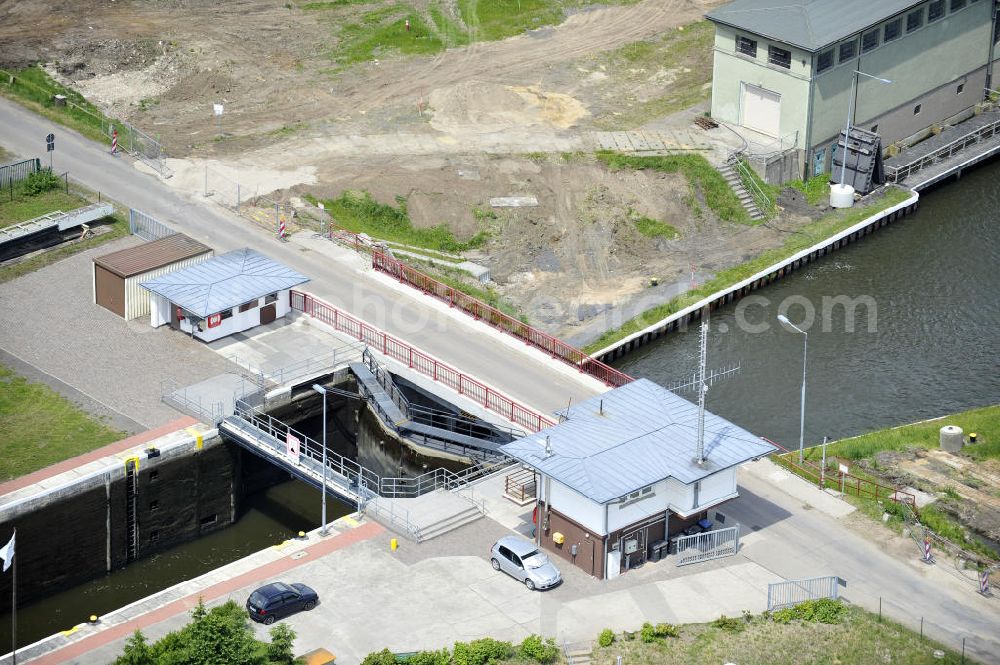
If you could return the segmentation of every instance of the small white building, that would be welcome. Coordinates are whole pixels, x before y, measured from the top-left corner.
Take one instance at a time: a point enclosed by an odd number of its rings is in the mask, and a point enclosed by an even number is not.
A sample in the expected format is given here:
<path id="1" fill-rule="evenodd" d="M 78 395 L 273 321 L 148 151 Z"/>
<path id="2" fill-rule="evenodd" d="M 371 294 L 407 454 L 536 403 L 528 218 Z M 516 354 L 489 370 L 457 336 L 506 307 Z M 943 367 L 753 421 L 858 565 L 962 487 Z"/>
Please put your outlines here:
<path id="1" fill-rule="evenodd" d="M 285 316 L 290 311 L 289 290 L 310 280 L 306 276 L 249 248 L 233 251 L 141 284 L 150 294 L 150 323 L 154 328 L 165 324 L 208 342 L 270 322 Z"/>
<path id="2" fill-rule="evenodd" d="M 536 471 L 538 538 L 542 546 L 600 579 L 611 578 L 646 561 L 653 543 L 662 542 L 706 518 L 709 509 L 737 497 L 736 470 L 741 463 L 773 453 L 777 447 L 722 418 L 705 412 L 704 463 L 697 463 L 698 406 L 646 379 L 640 379 L 570 408 L 562 423 L 501 447 L 501 451 Z"/>

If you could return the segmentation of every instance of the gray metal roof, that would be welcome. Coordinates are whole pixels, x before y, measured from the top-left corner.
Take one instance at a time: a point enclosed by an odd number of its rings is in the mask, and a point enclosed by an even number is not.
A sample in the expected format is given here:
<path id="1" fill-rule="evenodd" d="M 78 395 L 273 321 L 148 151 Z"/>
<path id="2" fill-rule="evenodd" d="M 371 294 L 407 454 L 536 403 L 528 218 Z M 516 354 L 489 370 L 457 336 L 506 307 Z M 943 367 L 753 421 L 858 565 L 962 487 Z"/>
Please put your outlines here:
<path id="1" fill-rule="evenodd" d="M 690 484 L 711 474 L 775 451 L 774 446 L 719 416 L 705 412 L 705 463 L 700 467 L 696 462 L 698 406 L 647 379 L 640 379 L 571 407 L 567 421 L 500 447 L 502 452 L 538 470 L 598 503 L 605 503 L 667 478 Z M 551 456 L 545 453 L 547 437 L 551 448 Z"/>
<path id="2" fill-rule="evenodd" d="M 818 51 L 866 29 L 910 8 L 921 4 L 924 0 L 735 0 L 728 4 L 708 12 L 706 18 L 780 42 L 788 43 L 809 51 Z"/>
<path id="3" fill-rule="evenodd" d="M 142 287 L 167 299 L 172 303 L 197 316 L 205 317 L 240 305 L 263 296 L 307 282 L 309 278 L 249 248 L 229 252 L 181 270 L 141 283 Z"/>

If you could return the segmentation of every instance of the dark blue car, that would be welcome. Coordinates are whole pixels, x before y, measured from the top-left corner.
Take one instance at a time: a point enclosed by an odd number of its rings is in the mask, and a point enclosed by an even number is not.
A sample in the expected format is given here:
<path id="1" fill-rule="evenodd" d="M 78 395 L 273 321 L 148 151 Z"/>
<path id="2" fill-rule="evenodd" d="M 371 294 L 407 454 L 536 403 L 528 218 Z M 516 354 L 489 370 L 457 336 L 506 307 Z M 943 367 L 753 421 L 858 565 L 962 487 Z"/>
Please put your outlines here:
<path id="1" fill-rule="evenodd" d="M 275 582 L 259 588 L 251 594 L 246 604 L 247 611 L 252 620 L 268 625 L 273 624 L 275 620 L 279 619 L 301 610 L 308 611 L 314 608 L 318 601 L 318 594 L 312 589 L 306 585 L 297 583 L 287 584 L 279 582 Z"/>

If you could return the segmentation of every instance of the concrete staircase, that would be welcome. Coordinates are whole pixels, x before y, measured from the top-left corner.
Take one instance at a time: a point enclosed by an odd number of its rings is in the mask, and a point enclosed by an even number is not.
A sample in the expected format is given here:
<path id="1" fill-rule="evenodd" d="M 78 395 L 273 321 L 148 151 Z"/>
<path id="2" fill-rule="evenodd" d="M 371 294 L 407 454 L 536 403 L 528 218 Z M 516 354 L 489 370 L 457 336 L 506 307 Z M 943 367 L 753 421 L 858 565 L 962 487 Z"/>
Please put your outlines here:
<path id="1" fill-rule="evenodd" d="M 397 498 L 377 497 L 369 500 L 365 507 L 366 514 L 391 529 L 412 540 L 423 542 L 442 535 L 479 519 L 485 514 L 481 504 L 463 494 L 463 490 L 453 491 L 437 489 L 415 498 Z"/>
<path id="2" fill-rule="evenodd" d="M 590 665 L 592 661 L 592 644 L 588 642 L 580 642 L 578 643 L 566 644 L 563 649 L 567 665 Z"/>
<path id="3" fill-rule="evenodd" d="M 739 199 L 741 204 L 747 212 L 751 219 L 755 221 L 763 220 L 764 216 L 757 205 L 752 196 L 745 187 L 736 169 L 731 162 L 727 162 L 718 168 L 724 178 Z"/>

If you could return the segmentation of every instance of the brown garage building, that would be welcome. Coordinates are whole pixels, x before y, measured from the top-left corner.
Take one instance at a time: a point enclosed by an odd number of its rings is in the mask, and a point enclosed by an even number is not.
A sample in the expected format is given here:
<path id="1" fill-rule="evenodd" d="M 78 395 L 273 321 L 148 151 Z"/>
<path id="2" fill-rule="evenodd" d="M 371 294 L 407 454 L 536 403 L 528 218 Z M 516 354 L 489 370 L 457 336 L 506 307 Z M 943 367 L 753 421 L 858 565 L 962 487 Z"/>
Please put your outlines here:
<path id="1" fill-rule="evenodd" d="M 178 233 L 151 242 L 117 251 L 94 259 L 93 280 L 94 302 L 128 320 L 149 314 L 149 292 L 139 286 L 141 282 L 202 262 L 213 255 L 212 249 L 188 236 Z"/>

